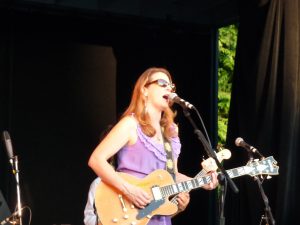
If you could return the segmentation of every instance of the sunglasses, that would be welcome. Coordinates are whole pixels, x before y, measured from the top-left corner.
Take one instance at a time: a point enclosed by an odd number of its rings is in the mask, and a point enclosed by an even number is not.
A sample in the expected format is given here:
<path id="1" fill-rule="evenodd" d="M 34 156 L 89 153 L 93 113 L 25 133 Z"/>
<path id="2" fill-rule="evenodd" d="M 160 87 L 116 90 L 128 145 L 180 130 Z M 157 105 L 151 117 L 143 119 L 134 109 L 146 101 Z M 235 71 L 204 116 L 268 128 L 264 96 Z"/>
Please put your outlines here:
<path id="1" fill-rule="evenodd" d="M 175 84 L 171 83 L 170 83 L 167 81 L 163 79 L 156 79 L 158 80 L 154 80 L 149 82 L 144 86 L 148 86 L 152 84 L 157 84 L 159 86 L 164 88 L 169 87 L 171 90 L 171 92 L 175 92 L 176 90 Z"/>

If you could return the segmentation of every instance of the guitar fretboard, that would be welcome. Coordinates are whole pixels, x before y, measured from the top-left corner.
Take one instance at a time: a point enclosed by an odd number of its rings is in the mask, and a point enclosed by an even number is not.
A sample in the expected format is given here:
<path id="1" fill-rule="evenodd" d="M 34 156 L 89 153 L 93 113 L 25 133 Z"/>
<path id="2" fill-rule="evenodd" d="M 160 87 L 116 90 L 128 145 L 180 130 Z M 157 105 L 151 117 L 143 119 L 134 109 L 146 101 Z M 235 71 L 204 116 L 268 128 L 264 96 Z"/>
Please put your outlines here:
<path id="1" fill-rule="evenodd" d="M 278 166 L 274 167 L 272 163 L 277 162 L 272 158 L 274 157 L 270 157 L 258 162 L 254 162 L 249 165 L 235 168 L 233 169 L 226 170 L 230 178 L 233 178 L 241 176 L 248 174 L 252 175 L 265 174 L 274 175 L 278 174 Z M 163 197 L 167 197 L 183 192 L 187 191 L 187 192 L 201 187 L 206 184 L 210 183 L 212 179 L 210 175 L 206 176 L 197 176 L 201 174 L 199 173 L 196 177 L 190 180 L 160 187 L 160 190 Z"/>

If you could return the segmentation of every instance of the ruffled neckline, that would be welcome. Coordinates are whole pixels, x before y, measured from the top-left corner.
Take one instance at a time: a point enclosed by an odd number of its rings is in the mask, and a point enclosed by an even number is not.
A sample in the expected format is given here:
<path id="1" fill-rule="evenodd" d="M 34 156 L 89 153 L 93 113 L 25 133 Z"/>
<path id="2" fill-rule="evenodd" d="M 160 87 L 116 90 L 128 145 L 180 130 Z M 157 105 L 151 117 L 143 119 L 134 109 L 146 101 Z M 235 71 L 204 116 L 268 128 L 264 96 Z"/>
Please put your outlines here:
<path id="1" fill-rule="evenodd" d="M 156 157 L 160 160 L 164 162 L 166 162 L 167 159 L 166 158 L 167 155 L 165 151 L 164 147 L 162 143 L 155 142 L 152 138 L 144 134 L 142 130 L 140 125 L 138 124 L 137 128 L 137 132 L 138 136 L 141 141 L 145 146 L 147 149 L 154 153 Z M 172 138 L 171 141 L 173 152 L 173 156 L 175 152 L 176 157 L 177 156 L 179 155 L 181 145 L 178 137 L 176 138 Z"/>

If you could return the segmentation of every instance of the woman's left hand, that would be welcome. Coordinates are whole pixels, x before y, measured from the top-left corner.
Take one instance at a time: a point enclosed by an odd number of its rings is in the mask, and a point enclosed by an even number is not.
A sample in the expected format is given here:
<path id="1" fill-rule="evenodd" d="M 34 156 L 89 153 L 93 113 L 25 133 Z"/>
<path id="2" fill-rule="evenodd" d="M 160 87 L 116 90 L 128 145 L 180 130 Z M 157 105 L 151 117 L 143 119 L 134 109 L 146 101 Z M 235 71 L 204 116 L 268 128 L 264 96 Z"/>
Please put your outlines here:
<path id="1" fill-rule="evenodd" d="M 190 201 L 190 196 L 188 192 L 181 192 L 183 193 L 178 194 L 177 199 L 176 198 L 178 205 L 178 212 L 181 212 L 185 210 Z"/>
<path id="2" fill-rule="evenodd" d="M 219 184 L 217 176 L 218 175 L 217 172 L 214 171 L 207 173 L 210 174 L 212 179 L 210 183 L 207 184 L 202 187 L 203 188 L 207 190 L 211 190 L 215 189 L 218 185 Z"/>

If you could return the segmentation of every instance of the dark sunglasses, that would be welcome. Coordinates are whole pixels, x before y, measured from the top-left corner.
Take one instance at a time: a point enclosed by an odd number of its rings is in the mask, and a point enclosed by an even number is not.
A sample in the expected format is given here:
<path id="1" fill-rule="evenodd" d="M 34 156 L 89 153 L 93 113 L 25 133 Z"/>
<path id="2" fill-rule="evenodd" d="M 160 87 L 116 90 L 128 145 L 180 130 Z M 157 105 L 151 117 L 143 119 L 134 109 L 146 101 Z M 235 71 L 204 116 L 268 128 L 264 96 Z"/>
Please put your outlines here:
<path id="1" fill-rule="evenodd" d="M 162 79 L 156 79 L 158 80 L 154 80 L 149 82 L 144 86 L 148 86 L 155 83 L 155 84 L 159 85 L 159 86 L 164 88 L 169 87 L 171 90 L 171 92 L 175 92 L 176 90 L 175 84 L 167 82 L 166 80 Z"/>

